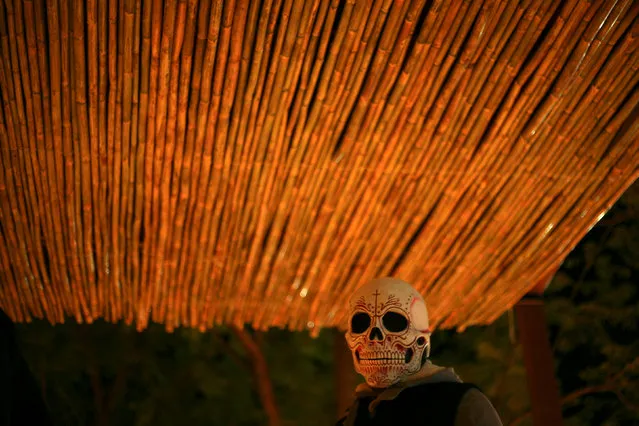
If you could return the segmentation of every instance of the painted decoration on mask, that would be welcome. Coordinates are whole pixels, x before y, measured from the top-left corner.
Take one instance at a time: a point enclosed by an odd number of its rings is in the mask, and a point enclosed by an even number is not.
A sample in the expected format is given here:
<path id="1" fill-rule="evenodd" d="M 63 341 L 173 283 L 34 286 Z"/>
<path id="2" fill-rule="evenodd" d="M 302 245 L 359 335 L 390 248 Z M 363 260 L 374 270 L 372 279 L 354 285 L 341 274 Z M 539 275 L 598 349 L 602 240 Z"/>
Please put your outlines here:
<path id="1" fill-rule="evenodd" d="M 349 347 L 353 355 L 353 360 L 356 371 L 364 377 L 370 386 L 379 388 L 390 386 L 417 372 L 421 368 L 424 355 L 428 356 L 428 348 L 430 344 L 430 334 L 427 309 L 423 298 L 410 284 L 395 278 L 383 278 L 374 280 L 357 290 L 350 299 L 349 308 L 349 327 L 345 336 Z"/>

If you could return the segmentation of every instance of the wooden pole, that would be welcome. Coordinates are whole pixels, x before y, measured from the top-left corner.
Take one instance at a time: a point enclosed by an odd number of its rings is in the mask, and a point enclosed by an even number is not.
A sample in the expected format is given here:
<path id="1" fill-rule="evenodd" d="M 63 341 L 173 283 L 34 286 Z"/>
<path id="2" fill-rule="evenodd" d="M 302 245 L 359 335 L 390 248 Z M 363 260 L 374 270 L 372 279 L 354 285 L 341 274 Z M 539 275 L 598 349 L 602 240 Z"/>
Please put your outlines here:
<path id="1" fill-rule="evenodd" d="M 542 298 L 523 298 L 515 307 L 517 325 L 519 333 L 519 338 L 522 344 L 527 375 L 527 382 L 532 408 L 533 426 L 558 426 L 562 424 L 562 416 L 559 389 L 554 373 L 554 364 L 545 323 L 543 302 Z"/>

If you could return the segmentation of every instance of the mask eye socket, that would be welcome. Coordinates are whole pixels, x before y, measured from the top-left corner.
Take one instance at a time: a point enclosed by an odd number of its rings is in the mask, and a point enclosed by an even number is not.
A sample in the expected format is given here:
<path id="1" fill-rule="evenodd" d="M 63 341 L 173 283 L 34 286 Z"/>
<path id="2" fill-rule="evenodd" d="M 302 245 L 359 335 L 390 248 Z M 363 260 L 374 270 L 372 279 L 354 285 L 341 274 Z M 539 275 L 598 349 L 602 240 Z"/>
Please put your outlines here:
<path id="1" fill-rule="evenodd" d="M 388 331 L 396 333 L 401 332 L 407 329 L 408 325 L 408 321 L 406 317 L 402 314 L 397 312 L 389 311 L 383 315 L 382 320 L 383 325 Z"/>
<path id="2" fill-rule="evenodd" d="M 367 313 L 361 312 L 357 312 L 359 313 L 354 314 L 351 320 L 351 332 L 355 334 L 360 334 L 365 332 L 369 327 L 371 323 L 371 318 Z"/>

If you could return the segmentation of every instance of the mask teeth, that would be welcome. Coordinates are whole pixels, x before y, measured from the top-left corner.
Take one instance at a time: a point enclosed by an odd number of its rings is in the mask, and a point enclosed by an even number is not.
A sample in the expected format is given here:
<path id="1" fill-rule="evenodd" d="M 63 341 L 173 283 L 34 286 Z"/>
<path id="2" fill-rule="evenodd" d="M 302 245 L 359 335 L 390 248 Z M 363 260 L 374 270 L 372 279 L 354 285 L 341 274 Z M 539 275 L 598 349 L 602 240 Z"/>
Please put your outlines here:
<path id="1" fill-rule="evenodd" d="M 396 351 L 380 351 L 376 352 L 371 352 L 360 354 L 360 362 L 369 365 L 401 365 L 405 363 L 405 355 L 400 352 Z"/>

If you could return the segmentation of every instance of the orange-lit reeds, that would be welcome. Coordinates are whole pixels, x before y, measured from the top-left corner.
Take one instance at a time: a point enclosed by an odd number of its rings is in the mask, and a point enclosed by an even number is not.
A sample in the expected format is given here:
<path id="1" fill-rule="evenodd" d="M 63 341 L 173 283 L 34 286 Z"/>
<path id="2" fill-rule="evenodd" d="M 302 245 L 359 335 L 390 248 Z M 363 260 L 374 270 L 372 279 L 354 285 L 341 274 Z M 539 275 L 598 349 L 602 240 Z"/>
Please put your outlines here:
<path id="1" fill-rule="evenodd" d="M 220 323 L 298 329 L 344 326 L 344 302 L 348 293 L 373 276 L 395 274 L 413 283 L 426 295 L 434 325 L 463 328 L 492 321 L 534 286 L 550 277 L 573 246 L 636 178 L 639 150 L 637 117 L 639 52 L 638 7 L 633 1 L 489 2 L 317 0 L 299 3 L 291 0 L 125 0 L 106 2 L 91 0 L 25 1 L 0 2 L 0 257 L 0 307 L 18 322 L 42 317 L 56 323 L 71 315 L 81 322 L 101 317 L 145 328 L 151 319 L 171 330 L 184 325 L 204 330 Z"/>

